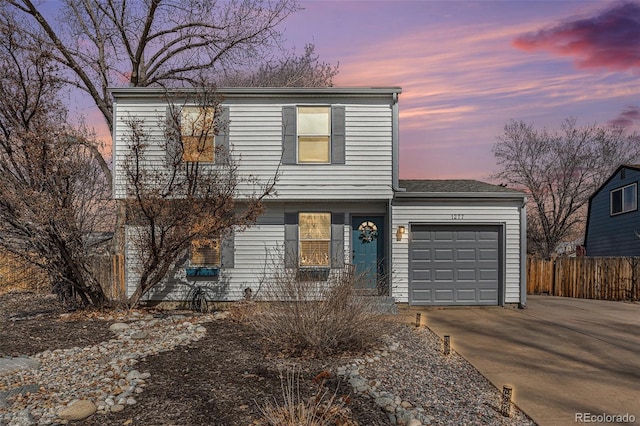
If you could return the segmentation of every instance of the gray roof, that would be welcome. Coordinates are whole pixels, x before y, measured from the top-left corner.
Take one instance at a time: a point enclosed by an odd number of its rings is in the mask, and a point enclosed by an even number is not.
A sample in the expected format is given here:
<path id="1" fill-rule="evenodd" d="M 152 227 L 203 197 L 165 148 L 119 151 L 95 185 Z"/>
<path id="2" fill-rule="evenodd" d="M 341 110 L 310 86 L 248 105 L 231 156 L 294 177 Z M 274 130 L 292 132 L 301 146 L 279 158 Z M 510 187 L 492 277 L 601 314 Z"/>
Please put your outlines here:
<path id="1" fill-rule="evenodd" d="M 409 193 L 501 193 L 522 194 L 521 191 L 516 190 L 475 180 L 399 180 L 399 187 L 405 189 Z"/>

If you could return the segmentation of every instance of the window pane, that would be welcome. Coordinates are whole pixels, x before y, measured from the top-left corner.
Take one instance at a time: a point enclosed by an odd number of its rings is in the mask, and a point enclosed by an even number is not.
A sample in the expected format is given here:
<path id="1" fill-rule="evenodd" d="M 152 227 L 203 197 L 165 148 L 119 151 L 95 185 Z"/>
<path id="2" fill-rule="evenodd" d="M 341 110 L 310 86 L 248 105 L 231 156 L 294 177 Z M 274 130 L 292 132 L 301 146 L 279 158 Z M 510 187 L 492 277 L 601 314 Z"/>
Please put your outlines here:
<path id="1" fill-rule="evenodd" d="M 300 213 L 299 220 L 300 239 L 303 240 L 330 240 L 331 217 L 329 213 Z"/>
<path id="2" fill-rule="evenodd" d="M 214 153 L 215 137 L 204 137 L 182 136 L 183 152 L 183 160 L 187 162 L 214 162 Z"/>
<path id="3" fill-rule="evenodd" d="M 623 211 L 632 211 L 636 209 L 636 185 L 632 185 L 624 188 L 624 195 L 623 200 L 624 202 Z"/>
<path id="4" fill-rule="evenodd" d="M 330 135 L 330 120 L 329 107 L 298 107 L 298 121 L 297 123 L 299 135 Z"/>
<path id="5" fill-rule="evenodd" d="M 216 240 L 197 240 L 192 242 L 190 264 L 193 266 L 220 266 L 220 257 L 219 242 Z"/>
<path id="6" fill-rule="evenodd" d="M 189 162 L 214 162 L 214 148 L 215 144 L 214 137 L 216 132 L 215 123 L 215 109 L 211 107 L 183 107 L 181 111 L 180 124 L 181 138 L 183 146 L 183 160 Z"/>
<path id="7" fill-rule="evenodd" d="M 327 241 L 301 241 L 300 246 L 300 266 L 329 266 L 329 247 L 330 243 Z"/>
<path id="8" fill-rule="evenodd" d="M 622 212 L 622 190 L 615 190 L 611 192 L 611 212 L 612 214 L 616 214 Z"/>
<path id="9" fill-rule="evenodd" d="M 298 162 L 327 163 L 329 162 L 329 136 L 325 137 L 299 137 L 298 152 Z"/>
<path id="10" fill-rule="evenodd" d="M 208 136 L 213 136 L 215 133 L 215 112 L 214 108 L 208 107 L 183 107 L 180 120 L 181 134 L 184 136 L 199 136 L 203 135 Z"/>

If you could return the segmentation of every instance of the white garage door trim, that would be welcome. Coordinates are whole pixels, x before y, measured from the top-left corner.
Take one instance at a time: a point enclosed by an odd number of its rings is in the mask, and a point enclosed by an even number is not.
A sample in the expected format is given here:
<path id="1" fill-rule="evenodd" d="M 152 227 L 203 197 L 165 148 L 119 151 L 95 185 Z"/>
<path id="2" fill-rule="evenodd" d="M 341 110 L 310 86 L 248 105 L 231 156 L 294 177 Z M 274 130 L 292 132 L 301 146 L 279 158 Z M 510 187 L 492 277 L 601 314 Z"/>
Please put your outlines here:
<path id="1" fill-rule="evenodd" d="M 504 305 L 504 271 L 505 259 L 504 224 L 487 223 L 410 223 L 409 248 L 409 305 Z"/>

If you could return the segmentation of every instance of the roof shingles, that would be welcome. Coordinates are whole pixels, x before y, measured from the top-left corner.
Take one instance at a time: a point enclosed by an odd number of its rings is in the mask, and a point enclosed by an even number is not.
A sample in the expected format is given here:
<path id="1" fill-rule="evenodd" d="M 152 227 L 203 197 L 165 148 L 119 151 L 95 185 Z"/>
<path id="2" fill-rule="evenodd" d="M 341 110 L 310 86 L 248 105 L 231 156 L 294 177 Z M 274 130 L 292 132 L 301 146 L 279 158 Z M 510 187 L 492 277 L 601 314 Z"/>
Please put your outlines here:
<path id="1" fill-rule="evenodd" d="M 474 180 L 400 180 L 399 183 L 400 188 L 404 188 L 407 192 L 414 193 L 471 193 L 476 192 L 481 193 L 485 192 L 492 193 L 500 192 L 511 193 L 519 193 L 520 191 L 505 187 Z"/>

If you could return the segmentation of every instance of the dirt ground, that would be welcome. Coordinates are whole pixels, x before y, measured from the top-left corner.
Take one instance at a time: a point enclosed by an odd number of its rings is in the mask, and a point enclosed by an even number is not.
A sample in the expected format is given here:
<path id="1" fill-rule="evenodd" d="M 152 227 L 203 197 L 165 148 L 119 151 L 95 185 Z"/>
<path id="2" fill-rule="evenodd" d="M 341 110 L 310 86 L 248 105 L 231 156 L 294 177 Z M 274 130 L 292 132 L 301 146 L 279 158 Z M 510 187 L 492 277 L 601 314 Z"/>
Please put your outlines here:
<path id="1" fill-rule="evenodd" d="M 284 366 L 295 365 L 300 374 L 300 391 L 303 397 L 315 396 L 319 388 L 313 380 L 322 371 L 334 371 L 337 366 L 345 364 L 350 358 L 328 358 L 322 359 L 286 357 L 264 343 L 252 328 L 241 322 L 223 320 L 206 324 L 207 334 L 203 339 L 188 346 L 180 346 L 174 350 L 146 358 L 137 365 L 138 370 L 152 373 L 145 390 L 137 399 L 139 403 L 127 407 L 123 412 L 104 415 L 96 414 L 81 422 L 72 423 L 79 425 L 121 425 L 125 424 L 154 425 L 257 425 L 261 416 L 260 408 L 267 400 L 282 399 L 281 372 Z M 45 350 L 88 346 L 111 338 L 107 322 L 90 319 L 80 319 L 82 315 L 70 315 L 57 305 L 54 298 L 30 292 L 0 294 L 0 356 L 32 355 Z M 388 416 L 368 398 L 354 396 L 349 385 L 332 376 L 324 383 L 330 396 L 335 391 L 339 397 L 344 397 L 353 420 L 363 426 L 389 425 Z"/>

